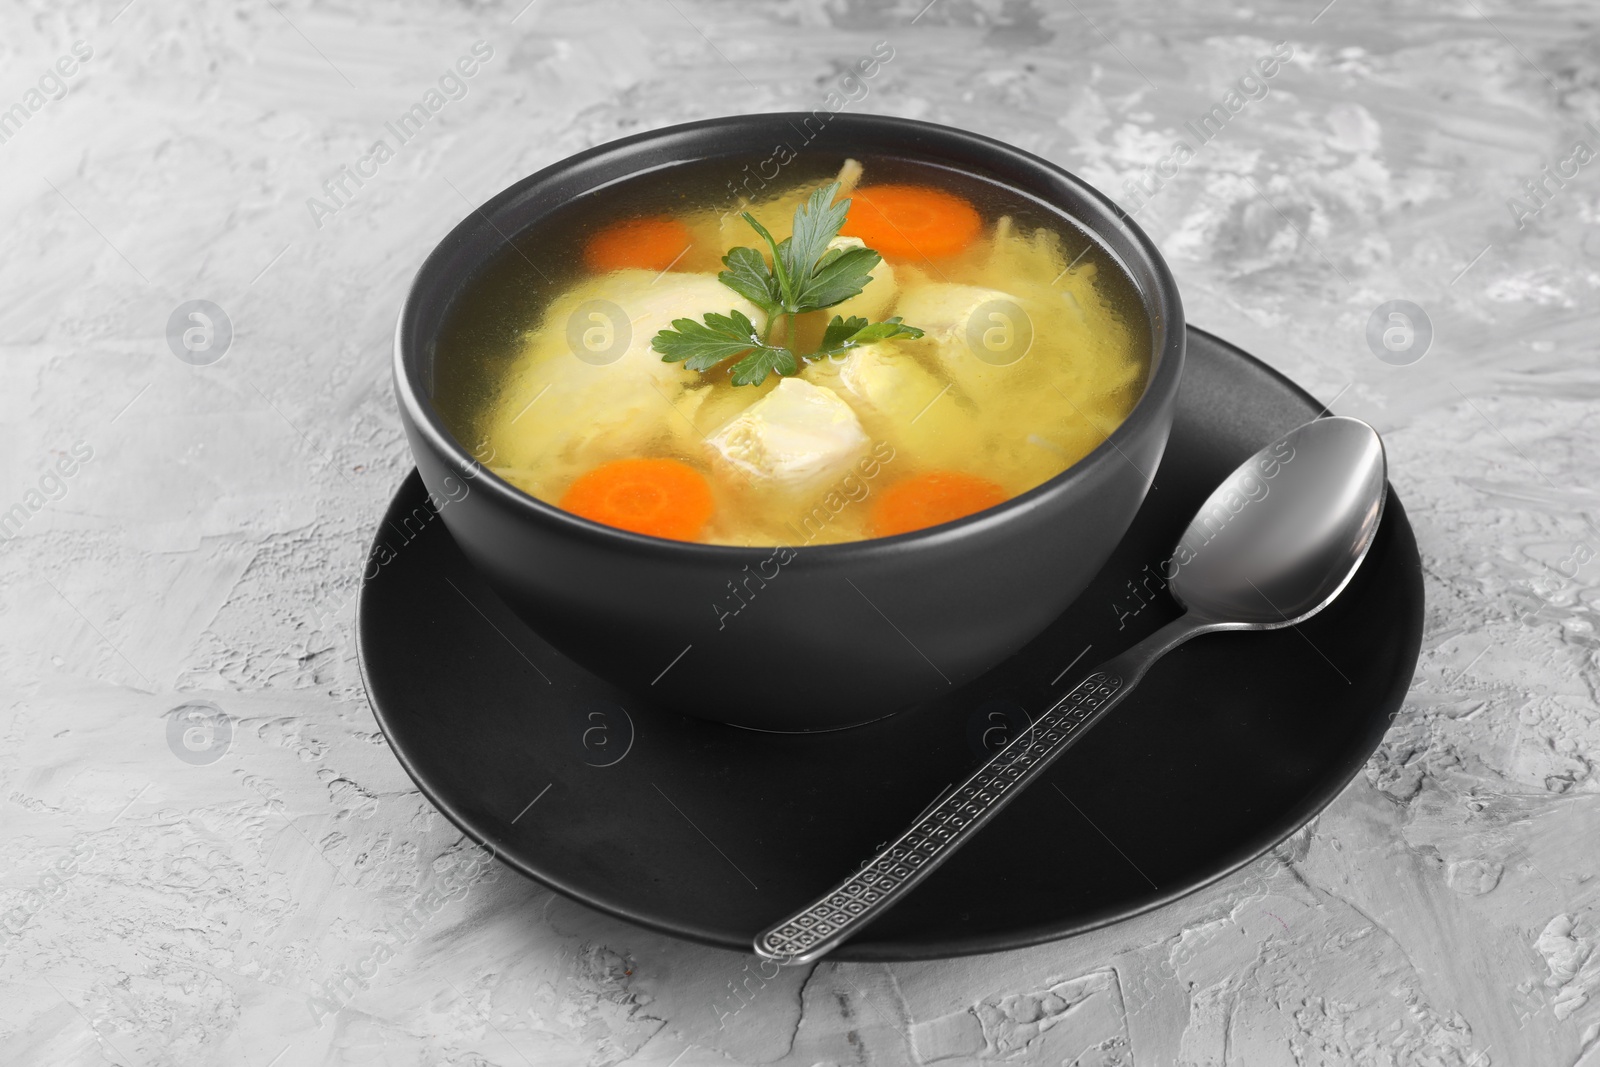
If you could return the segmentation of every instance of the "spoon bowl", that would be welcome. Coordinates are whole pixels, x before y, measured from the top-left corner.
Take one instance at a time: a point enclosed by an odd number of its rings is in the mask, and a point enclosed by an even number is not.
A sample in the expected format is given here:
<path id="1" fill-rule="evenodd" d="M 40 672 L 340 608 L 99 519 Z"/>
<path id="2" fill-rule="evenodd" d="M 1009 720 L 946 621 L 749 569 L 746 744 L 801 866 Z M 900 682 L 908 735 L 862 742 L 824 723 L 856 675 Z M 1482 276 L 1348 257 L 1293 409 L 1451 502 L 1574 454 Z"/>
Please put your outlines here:
<path id="1" fill-rule="evenodd" d="M 1204 502 L 1185 531 L 1167 568 L 1170 591 L 1195 620 L 1212 620 L 1214 629 L 1276 629 L 1302 622 L 1330 603 L 1350 580 L 1377 535 L 1385 501 L 1386 457 L 1380 437 L 1368 424 L 1350 417 L 1327 417 L 1300 426 L 1241 465 Z"/>

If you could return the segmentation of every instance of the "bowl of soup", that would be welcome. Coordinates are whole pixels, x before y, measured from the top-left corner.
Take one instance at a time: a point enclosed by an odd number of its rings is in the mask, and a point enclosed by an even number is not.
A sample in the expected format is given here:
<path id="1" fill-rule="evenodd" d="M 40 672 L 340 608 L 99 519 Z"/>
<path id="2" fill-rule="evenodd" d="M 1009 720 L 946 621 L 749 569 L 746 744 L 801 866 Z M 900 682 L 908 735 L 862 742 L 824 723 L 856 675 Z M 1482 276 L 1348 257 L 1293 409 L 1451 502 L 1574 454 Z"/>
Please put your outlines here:
<path id="1" fill-rule="evenodd" d="M 1152 243 L 1114 203 L 1060 167 L 989 137 L 915 120 L 821 112 L 724 117 L 639 134 L 582 152 L 513 184 L 457 224 L 420 267 L 398 319 L 394 373 L 401 418 L 419 470 L 449 531 L 490 590 L 558 651 L 647 704 L 758 730 L 809 731 L 856 725 L 952 691 L 1014 654 L 1066 608 L 1105 562 L 1144 499 L 1169 433 L 1184 353 L 1183 310 L 1171 275 Z"/>

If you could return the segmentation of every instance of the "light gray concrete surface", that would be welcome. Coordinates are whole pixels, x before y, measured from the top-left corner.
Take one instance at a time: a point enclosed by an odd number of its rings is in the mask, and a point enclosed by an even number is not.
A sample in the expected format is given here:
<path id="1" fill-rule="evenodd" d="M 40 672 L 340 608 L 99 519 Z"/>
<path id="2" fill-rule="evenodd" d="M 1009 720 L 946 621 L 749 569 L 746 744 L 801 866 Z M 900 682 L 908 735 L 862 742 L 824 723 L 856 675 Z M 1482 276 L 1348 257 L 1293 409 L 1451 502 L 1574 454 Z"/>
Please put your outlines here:
<path id="1" fill-rule="evenodd" d="M 0 551 L 0 1058 L 9 1064 L 788 1065 L 928 1063 L 1566 1065 L 1600 1062 L 1600 776 L 1596 450 L 1600 437 L 1594 298 L 1600 279 L 1600 70 L 1592 9 L 1584 5 L 1268 0 L 1229 12 L 1222 5 L 1010 0 L 633 0 L 359 4 L 283 0 L 13 0 L 1 14 L 0 285 L 0 510 L 23 507 Z M 746 958 L 639 931 L 502 872 L 465 867 L 461 837 L 417 794 L 374 727 L 353 662 L 350 607 L 369 534 L 410 464 L 387 383 L 392 325 L 420 257 L 472 206 L 527 172 L 620 134 L 727 112 L 835 106 L 976 128 L 1053 159 L 1133 206 L 1176 270 L 1191 321 L 1253 350 L 1344 412 L 1378 425 L 1421 544 L 1429 600 L 1424 648 L 1409 702 L 1365 773 L 1307 830 L 1246 871 L 1177 905 L 1073 941 L 993 957 L 891 966 L 828 963 L 744 987 Z M 307 205 L 478 42 L 492 51 L 464 88 L 331 214 Z M 169 315 L 201 298 L 222 308 L 235 334 L 220 361 L 194 366 L 168 348 Z M 1411 300 L 1431 319 L 1432 345 L 1406 366 L 1378 359 L 1366 336 L 1375 308 Z M 174 707 L 216 707 L 222 731 L 172 734 Z M 879 41 L 894 58 L 864 86 L 844 76 Z M 1272 77 L 1245 80 L 1280 41 L 1293 55 Z M 1217 105 L 1228 121 L 1205 142 L 1187 125 Z"/>

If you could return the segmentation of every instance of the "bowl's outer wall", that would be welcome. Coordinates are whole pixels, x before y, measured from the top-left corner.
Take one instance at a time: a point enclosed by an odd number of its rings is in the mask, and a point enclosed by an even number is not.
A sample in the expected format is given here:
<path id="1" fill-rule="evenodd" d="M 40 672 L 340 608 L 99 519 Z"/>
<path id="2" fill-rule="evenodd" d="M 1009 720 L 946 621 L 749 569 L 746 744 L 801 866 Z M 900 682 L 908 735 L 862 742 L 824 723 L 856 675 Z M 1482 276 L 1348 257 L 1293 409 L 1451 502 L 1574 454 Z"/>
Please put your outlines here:
<path id="1" fill-rule="evenodd" d="M 419 271 L 397 331 L 396 387 L 404 426 L 420 472 L 453 536 L 496 594 L 552 644 L 594 673 L 696 715 L 763 730 L 827 729 L 867 721 L 975 678 L 1032 639 L 1073 600 L 1103 564 L 1134 518 L 1162 455 L 1173 416 L 1185 331 L 1175 286 L 1154 248 L 1107 200 L 1049 164 L 978 136 L 911 121 L 835 115 L 827 150 L 840 155 L 873 150 L 921 154 L 998 178 L 1057 204 L 1094 230 L 1130 270 L 1151 311 L 1152 368 L 1145 394 L 1109 442 L 1056 478 L 989 513 L 908 537 L 779 551 L 668 543 L 600 528 L 533 500 L 474 464 L 443 427 L 425 400 L 438 324 L 470 272 L 544 210 L 614 178 L 671 162 L 739 153 L 782 134 L 793 115 L 712 120 L 602 146 L 531 177 L 502 193 L 445 239 Z"/>
<path id="2" fill-rule="evenodd" d="M 693 714 L 761 729 L 819 729 L 869 720 L 977 677 L 1032 639 L 1073 600 L 1108 557 L 1144 499 L 1144 480 L 1121 476 L 1111 464 L 1101 464 L 1074 493 L 1028 501 L 1016 511 L 930 543 L 908 543 L 876 558 L 843 558 L 799 548 L 788 562 L 774 549 L 743 565 L 693 556 L 669 563 L 598 540 L 533 528 L 519 510 L 462 476 L 423 444 L 406 419 L 423 480 L 446 505 L 440 513 L 464 552 L 505 602 L 553 645 L 594 673 Z M 1140 441 L 1127 460 L 1153 471 L 1165 441 L 1165 430 Z"/>

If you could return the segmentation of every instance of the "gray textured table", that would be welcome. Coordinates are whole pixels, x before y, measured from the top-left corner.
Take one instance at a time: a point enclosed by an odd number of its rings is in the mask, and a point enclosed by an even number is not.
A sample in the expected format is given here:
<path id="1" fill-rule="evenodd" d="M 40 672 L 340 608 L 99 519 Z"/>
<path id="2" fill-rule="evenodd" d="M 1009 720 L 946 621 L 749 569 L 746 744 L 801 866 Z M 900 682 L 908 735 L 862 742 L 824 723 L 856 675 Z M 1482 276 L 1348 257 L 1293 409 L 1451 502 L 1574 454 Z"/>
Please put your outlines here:
<path id="1" fill-rule="evenodd" d="M 796 1064 L 1553 1064 L 1600 1063 L 1600 816 L 1595 459 L 1600 427 L 1592 306 L 1600 277 L 1599 72 L 1592 12 L 1578 5 L 1268 3 L 1221 15 L 1195 4 L 926 0 L 397 3 L 20 1 L 0 14 L 0 291 L 4 544 L 0 554 L 0 1058 L 14 1064 Z M 550 894 L 505 871 L 473 866 L 458 834 L 416 792 L 376 731 L 353 663 L 351 604 L 369 532 L 410 464 L 388 388 L 391 329 L 407 278 L 432 244 L 475 204 L 527 172 L 616 135 L 718 113 L 830 106 L 927 118 L 990 133 L 1061 163 L 1134 207 L 1178 274 L 1191 320 L 1253 350 L 1347 413 L 1378 425 L 1421 544 L 1430 608 L 1411 699 L 1367 771 L 1309 828 L 1249 869 L 1177 905 L 1070 942 L 951 963 L 823 965 L 760 981 L 742 957 L 643 932 Z M 373 143 L 480 41 L 475 71 L 389 159 L 371 160 Z M 845 76 L 880 41 L 894 54 L 871 82 Z M 173 312 L 196 350 L 181 362 L 166 337 Z M 1392 300 L 1413 303 L 1409 323 L 1373 313 Z M 210 336 L 182 305 L 212 301 Z M 1266 78 L 1256 64 L 1276 48 L 1290 58 Z M 328 191 L 347 165 L 369 177 Z"/>

